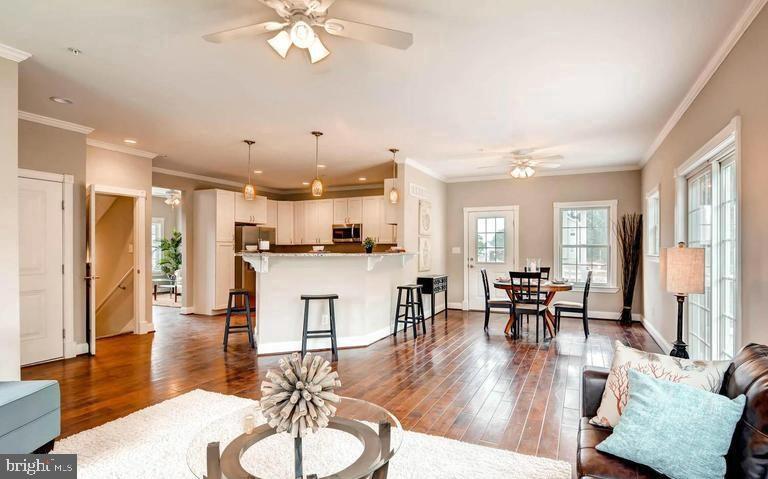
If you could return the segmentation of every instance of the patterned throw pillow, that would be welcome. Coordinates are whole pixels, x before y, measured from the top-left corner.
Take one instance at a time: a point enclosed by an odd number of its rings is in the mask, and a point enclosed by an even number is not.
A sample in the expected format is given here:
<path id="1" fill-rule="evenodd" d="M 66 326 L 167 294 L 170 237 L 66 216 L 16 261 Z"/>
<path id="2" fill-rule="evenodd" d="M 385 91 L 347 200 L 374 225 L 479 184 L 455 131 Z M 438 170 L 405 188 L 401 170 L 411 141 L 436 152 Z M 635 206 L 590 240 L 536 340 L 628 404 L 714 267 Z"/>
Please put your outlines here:
<path id="1" fill-rule="evenodd" d="M 616 340 L 613 360 L 597 416 L 591 419 L 590 423 L 597 426 L 614 427 L 618 422 L 628 399 L 628 370 L 636 370 L 654 378 L 692 386 L 714 393 L 718 393 L 721 387 L 724 375 L 730 364 L 730 361 L 702 361 L 677 358 L 661 354 L 650 353 L 625 346 L 620 342 Z"/>

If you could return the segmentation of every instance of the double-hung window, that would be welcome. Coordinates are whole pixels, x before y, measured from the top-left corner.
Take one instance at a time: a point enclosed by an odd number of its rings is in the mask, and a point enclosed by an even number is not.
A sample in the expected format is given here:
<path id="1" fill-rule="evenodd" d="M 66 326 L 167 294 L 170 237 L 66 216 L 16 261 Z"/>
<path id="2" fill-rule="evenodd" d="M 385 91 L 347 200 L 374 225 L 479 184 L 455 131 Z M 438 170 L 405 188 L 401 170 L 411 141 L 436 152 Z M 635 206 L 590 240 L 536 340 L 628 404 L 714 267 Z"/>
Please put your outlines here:
<path id="1" fill-rule="evenodd" d="M 592 286 L 597 289 L 616 290 L 616 243 L 613 228 L 616 223 L 617 201 L 606 201 L 559 203 L 554 203 L 554 224 L 555 238 L 554 265 L 555 277 L 564 279 L 581 286 L 585 283 L 588 271 L 592 271 Z"/>
<path id="2" fill-rule="evenodd" d="M 736 125 L 730 125 L 733 131 L 724 130 L 703 149 L 703 153 L 696 155 L 677 171 L 677 240 L 687 242 L 688 247 L 705 248 L 705 290 L 703 294 L 690 294 L 687 303 L 687 338 L 690 356 L 695 359 L 714 360 L 725 360 L 733 357 L 738 346 L 739 311 L 740 313 L 738 199 Z"/>
<path id="3" fill-rule="evenodd" d="M 153 217 L 151 225 L 152 265 L 152 271 L 156 274 L 161 273 L 160 262 L 162 259 L 162 251 L 160 247 L 161 240 L 164 238 L 164 218 L 160 217 Z"/>
<path id="4" fill-rule="evenodd" d="M 659 190 L 656 186 L 646 197 L 646 217 L 645 221 L 647 234 L 646 239 L 646 255 L 658 259 L 660 251 L 660 231 L 659 227 L 660 223 L 659 215 L 660 201 Z"/>

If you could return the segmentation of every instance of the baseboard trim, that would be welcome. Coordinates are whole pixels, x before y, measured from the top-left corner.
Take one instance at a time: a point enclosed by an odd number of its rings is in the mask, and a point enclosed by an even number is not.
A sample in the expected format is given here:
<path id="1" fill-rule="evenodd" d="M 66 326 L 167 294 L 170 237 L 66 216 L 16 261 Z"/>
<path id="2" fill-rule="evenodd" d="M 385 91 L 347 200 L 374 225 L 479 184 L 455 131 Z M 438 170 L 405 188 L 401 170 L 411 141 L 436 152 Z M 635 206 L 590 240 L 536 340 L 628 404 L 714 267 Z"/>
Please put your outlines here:
<path id="1" fill-rule="evenodd" d="M 89 346 L 88 343 L 75 343 L 75 345 L 74 352 L 76 356 L 79 355 L 88 354 L 89 350 Z"/>
<path id="2" fill-rule="evenodd" d="M 665 353 L 672 350 L 673 346 L 668 341 L 664 339 L 660 332 L 654 327 L 652 323 L 645 318 L 643 318 L 642 322 L 644 327 L 657 344 L 663 351 Z"/>
<path id="3" fill-rule="evenodd" d="M 193 314 L 194 312 L 194 307 L 183 307 L 181 308 L 180 309 L 180 314 L 184 315 Z"/>
<path id="4" fill-rule="evenodd" d="M 143 323 L 139 323 L 138 334 L 145 334 L 151 332 L 155 330 L 154 326 L 152 322 L 141 322 Z"/>
<path id="5" fill-rule="evenodd" d="M 453 309 L 462 310 L 464 309 L 463 304 L 462 302 L 448 302 L 447 305 L 448 309 Z"/>
<path id="6" fill-rule="evenodd" d="M 338 347 L 343 348 L 366 347 L 392 334 L 390 327 L 386 327 L 363 336 L 343 337 L 338 338 Z M 289 341 L 258 344 L 258 355 L 264 355 L 293 352 L 301 350 L 301 340 Z M 329 349 L 329 339 L 310 339 L 307 344 L 308 350 L 318 350 Z"/>

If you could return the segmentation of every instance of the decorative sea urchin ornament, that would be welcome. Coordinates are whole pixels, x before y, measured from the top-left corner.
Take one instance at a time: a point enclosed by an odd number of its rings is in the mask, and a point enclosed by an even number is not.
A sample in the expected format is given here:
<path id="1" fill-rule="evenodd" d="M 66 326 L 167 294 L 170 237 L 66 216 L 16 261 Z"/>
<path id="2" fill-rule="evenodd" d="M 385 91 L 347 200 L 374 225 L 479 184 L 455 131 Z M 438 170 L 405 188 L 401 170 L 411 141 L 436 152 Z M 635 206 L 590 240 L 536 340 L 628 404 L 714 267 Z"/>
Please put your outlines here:
<path id="1" fill-rule="evenodd" d="M 310 429 L 315 432 L 328 425 L 330 417 L 336 416 L 336 406 L 340 401 L 340 397 L 334 393 L 334 388 L 342 386 L 337 373 L 331 370 L 330 362 L 318 356 L 313 356 L 308 352 L 302 359 L 299 353 L 294 353 L 279 360 L 280 371 L 269 370 L 266 376 L 268 380 L 263 382 L 261 386 L 262 398 L 260 402 L 262 414 L 270 426 L 278 432 L 289 432 L 292 437 L 297 438 L 304 437 Z"/>

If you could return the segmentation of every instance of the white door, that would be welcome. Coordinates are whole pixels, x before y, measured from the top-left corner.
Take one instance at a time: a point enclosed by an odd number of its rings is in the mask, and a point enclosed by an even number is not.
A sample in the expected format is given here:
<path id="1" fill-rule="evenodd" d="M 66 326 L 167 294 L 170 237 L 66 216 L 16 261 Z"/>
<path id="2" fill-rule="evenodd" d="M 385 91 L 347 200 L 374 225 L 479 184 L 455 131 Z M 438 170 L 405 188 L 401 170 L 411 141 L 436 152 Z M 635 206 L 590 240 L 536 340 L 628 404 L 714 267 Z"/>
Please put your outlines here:
<path id="1" fill-rule="evenodd" d="M 61 183 L 19 177 L 19 264 L 21 332 L 21 363 L 24 365 L 63 357 L 63 191 Z"/>
<path id="2" fill-rule="evenodd" d="M 96 309 L 96 285 L 99 278 L 96 272 L 97 268 L 96 259 L 96 185 L 90 185 L 88 190 L 87 213 L 87 225 L 88 233 L 86 243 L 86 250 L 87 256 L 86 261 L 90 266 L 89 274 L 85 278 L 87 290 L 88 302 L 87 306 L 90 335 L 88 339 L 90 354 L 95 355 L 96 343 L 95 331 Z"/>
<path id="3" fill-rule="evenodd" d="M 468 213 L 467 262 L 465 269 L 468 279 L 469 309 L 483 310 L 485 306 L 484 301 L 484 290 L 481 274 L 481 269 L 487 270 L 491 298 L 507 299 L 506 292 L 493 288 L 493 281 L 497 278 L 509 278 L 509 272 L 515 270 L 517 261 L 516 252 L 515 210 L 489 210 L 472 212 Z"/>

